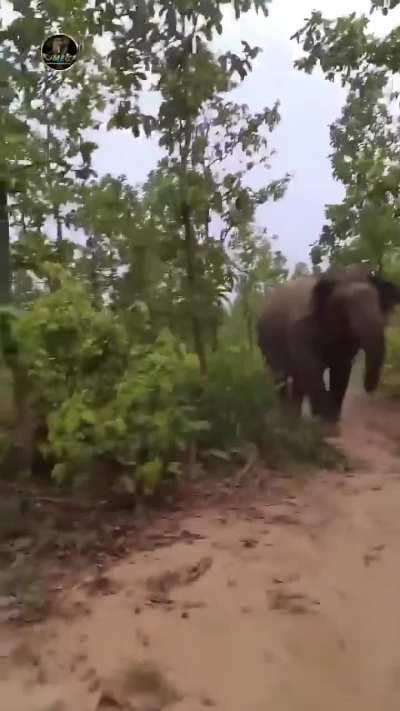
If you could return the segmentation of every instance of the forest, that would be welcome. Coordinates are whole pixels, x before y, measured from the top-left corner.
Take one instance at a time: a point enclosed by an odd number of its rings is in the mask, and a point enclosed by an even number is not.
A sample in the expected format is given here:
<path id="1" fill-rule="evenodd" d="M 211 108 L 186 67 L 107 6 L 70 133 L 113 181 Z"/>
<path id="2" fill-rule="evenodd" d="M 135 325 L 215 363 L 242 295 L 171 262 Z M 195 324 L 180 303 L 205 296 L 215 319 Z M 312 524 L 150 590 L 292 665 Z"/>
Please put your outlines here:
<path id="1" fill-rule="evenodd" d="M 0 264 L 1 327 L 3 360 L 2 467 L 5 478 L 44 477 L 58 485 L 84 485 L 93 480 L 130 493 L 152 494 L 163 483 L 248 456 L 249 445 L 274 468 L 295 462 L 322 464 L 332 460 L 316 429 L 305 425 L 300 436 L 278 422 L 275 393 L 255 343 L 256 319 L 270 286 L 310 271 L 306 263 L 299 263 L 290 277 L 284 254 L 275 249 L 267 227 L 257 225 L 257 208 L 269 201 L 283 200 L 291 175 L 272 181 L 268 176 L 273 160 L 273 132 L 281 119 L 279 101 L 257 113 L 231 99 L 231 92 L 249 76 L 261 50 L 242 41 L 242 54 L 213 52 L 213 36 L 223 33 L 224 2 L 213 0 L 170 2 L 86 2 L 42 2 L 14 0 L 14 20 L 2 24 L 0 61 L 1 105 L 0 203 L 1 207 Z M 318 65 L 330 82 L 339 81 L 348 91 L 341 115 L 330 129 L 332 174 L 346 188 L 343 202 L 326 206 L 326 223 L 310 252 L 313 272 L 328 264 L 366 261 L 393 279 L 400 278 L 398 201 L 399 179 L 397 92 L 391 89 L 397 70 L 397 29 L 381 40 L 368 33 L 368 18 L 353 15 L 328 21 L 316 10 L 296 35 L 300 56 L 293 70 L 311 73 Z M 125 176 L 97 175 L 92 166 L 97 136 L 103 128 L 130 131 L 132 147 L 139 136 L 156 136 L 164 156 L 142 185 L 130 185 Z M 39 47 L 56 26 L 75 38 L 81 48 L 80 60 L 67 72 L 44 71 Z M 395 327 L 391 328 L 388 363 L 383 385 L 395 394 L 399 385 L 396 352 L 400 337 Z M 234 0 L 236 20 L 251 9 L 268 16 L 269 0 Z M 159 99 L 158 111 L 148 115 L 141 110 L 142 91 L 154 91 Z M 250 188 L 248 177 L 255 166 L 263 166 L 266 181 L 261 189 Z M 399 3 L 381 0 L 370 9 L 387 13 Z M 99 51 L 99 41 L 105 34 L 113 46 L 109 54 Z"/>
<path id="2" fill-rule="evenodd" d="M 273 157 L 273 131 L 281 120 L 279 101 L 257 113 L 231 100 L 231 92 L 248 77 L 261 49 L 242 41 L 242 54 L 213 52 L 212 37 L 223 32 L 224 1 L 132 2 L 46 2 L 14 1 L 14 20 L 2 24 L 0 61 L 1 109 L 0 202 L 1 206 L 0 267 L 1 326 L 3 360 L 2 467 L 5 478 L 39 476 L 60 485 L 83 485 L 94 479 L 131 493 L 151 494 L 164 482 L 245 456 L 250 444 L 272 466 L 282 466 L 284 459 L 320 464 L 331 459 L 315 430 L 306 426 L 300 436 L 278 423 L 275 392 L 254 341 L 257 316 L 270 286 L 309 271 L 307 264 L 299 263 L 290 277 L 284 254 L 275 249 L 267 227 L 257 225 L 257 208 L 269 201 L 283 200 L 291 175 L 268 180 Z M 330 82 L 339 81 L 348 91 L 341 115 L 330 129 L 332 174 L 346 188 L 343 202 L 326 206 L 326 224 L 311 250 L 312 270 L 317 273 L 325 264 L 365 262 L 394 279 L 400 278 L 398 201 L 399 179 L 397 92 L 391 89 L 397 70 L 397 29 L 381 40 L 368 32 L 368 18 L 354 15 L 328 21 L 316 10 L 294 37 L 302 52 L 293 70 L 311 73 L 318 65 Z M 97 175 L 92 166 L 97 134 L 104 128 L 130 132 L 133 152 L 137 137 L 156 135 L 164 156 L 142 185 L 130 185 L 125 176 Z M 80 60 L 67 72 L 44 71 L 39 47 L 55 26 L 75 37 L 81 48 Z M 400 336 L 393 325 L 383 386 L 396 393 L 399 386 L 396 352 Z M 234 0 L 236 20 L 251 9 L 268 16 L 269 0 Z M 147 114 L 140 109 L 143 91 L 155 91 L 159 100 L 158 112 Z M 247 179 L 255 165 L 264 167 L 265 184 L 255 191 Z M 381 0 L 370 9 L 387 13 L 399 3 Z M 104 34 L 111 40 L 112 51 L 102 54 L 97 47 Z"/>
<path id="3" fill-rule="evenodd" d="M 399 0 L 349 0 L 343 13 L 326 0 L 314 0 L 331 13 L 313 9 L 285 43 L 291 48 L 290 69 L 277 68 L 274 87 L 289 86 L 295 101 L 251 102 L 270 95 L 268 72 L 257 72 L 264 51 L 276 52 L 273 35 L 255 47 L 247 21 L 271 23 L 275 7 L 287 6 L 288 25 L 306 0 L 211 0 L 0 0 L 0 704 L 5 711 L 197 711 L 207 708 L 246 711 L 304 709 L 396 711 L 400 708 L 399 571 L 400 313 L 394 309 L 378 340 L 377 356 L 365 346 L 364 390 L 351 382 L 339 434 L 329 436 L 317 417 L 290 417 L 282 406 L 275 376 L 263 360 L 256 328 L 270 293 L 279 285 L 290 292 L 297 277 L 314 277 L 322 298 L 330 299 L 328 269 L 358 266 L 369 270 L 364 312 L 375 303 L 380 325 L 384 323 L 378 286 L 400 303 L 400 47 Z M 279 133 L 295 103 L 299 135 L 319 195 L 301 193 L 305 208 L 291 201 L 304 174 L 279 169 Z M 329 127 L 318 127 L 317 104 L 339 87 L 343 100 Z M 322 229 L 309 231 L 309 242 L 300 261 L 296 230 L 307 231 L 319 208 L 324 210 Z M 58 70 L 55 46 L 74 48 L 73 39 L 80 49 L 69 69 Z M 289 227 L 282 244 L 270 217 L 279 206 Z M 320 77 L 314 105 L 295 88 Z M 148 171 L 140 164 L 149 143 L 158 150 L 158 162 Z M 324 196 L 323 161 L 339 197 Z M 237 97 L 256 76 L 261 80 L 246 102 Z M 316 129 L 326 130 L 326 154 L 312 158 L 321 149 Z M 132 164 L 143 177 L 136 182 L 119 167 Z M 106 148 L 120 144 L 124 156 Z M 361 362 L 352 370 L 359 379 Z"/>
<path id="4" fill-rule="evenodd" d="M 231 98 L 234 90 L 250 76 L 261 49 L 242 39 L 242 53 L 214 51 L 214 37 L 224 33 L 224 11 L 232 5 L 237 23 L 251 10 L 269 16 L 270 0 L 159 0 L 120 1 L 12 0 L 13 15 L 1 25 L 0 76 L 0 276 L 2 368 L 1 451 L 3 480 L 9 483 L 35 481 L 63 490 L 93 486 L 131 496 L 147 497 L 182 480 L 228 471 L 257 457 L 272 468 L 337 465 L 339 454 L 323 440 L 317 427 L 305 421 L 294 428 L 281 421 L 274 386 L 256 345 L 257 316 L 270 287 L 297 276 L 320 271 L 330 264 L 365 263 L 400 284 L 398 92 L 393 88 L 400 58 L 398 27 L 381 39 L 370 33 L 368 16 L 351 15 L 327 20 L 316 10 L 292 39 L 299 49 L 293 72 L 322 70 L 327 81 L 342 83 L 347 95 L 341 114 L 330 127 L 331 173 L 344 187 L 344 201 L 326 206 L 326 220 L 321 235 L 313 235 L 310 266 L 300 262 L 291 273 L 267 228 L 257 224 L 257 209 L 268 202 L 283 200 L 292 175 L 269 178 L 274 159 L 273 133 L 281 120 L 279 100 L 256 113 Z M 128 134 L 133 155 L 138 138 L 156 136 L 163 156 L 141 185 L 130 184 L 125 175 L 96 174 L 91 162 L 102 130 L 111 128 Z M 80 59 L 66 72 L 46 70 L 39 50 L 45 38 L 58 29 L 77 39 Z M 390 325 L 387 363 L 381 386 L 392 396 L 400 394 L 399 331 L 395 321 Z M 373 0 L 370 13 L 390 13 L 399 3 Z M 264 186 L 252 189 L 248 178 L 255 166 L 264 170 Z M 142 110 L 143 92 L 153 92 L 158 102 L 153 114 Z M 100 51 L 104 36 L 112 49 Z"/>

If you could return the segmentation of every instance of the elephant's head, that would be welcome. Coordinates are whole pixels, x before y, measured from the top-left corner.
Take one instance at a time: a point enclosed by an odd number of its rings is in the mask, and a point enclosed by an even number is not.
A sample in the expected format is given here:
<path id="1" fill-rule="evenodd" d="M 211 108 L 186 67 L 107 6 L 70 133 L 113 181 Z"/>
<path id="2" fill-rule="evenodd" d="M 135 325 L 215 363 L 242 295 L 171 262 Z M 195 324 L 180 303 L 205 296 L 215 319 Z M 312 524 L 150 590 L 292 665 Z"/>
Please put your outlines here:
<path id="1" fill-rule="evenodd" d="M 378 384 L 385 353 L 385 318 L 400 302 L 400 289 L 394 284 L 373 273 L 355 267 L 351 270 L 329 270 L 318 279 L 313 289 L 312 306 L 314 316 L 325 330 L 327 343 L 332 342 L 353 344 L 354 350 L 361 348 L 365 353 L 365 367 L 364 386 L 367 393 L 375 390 Z"/>

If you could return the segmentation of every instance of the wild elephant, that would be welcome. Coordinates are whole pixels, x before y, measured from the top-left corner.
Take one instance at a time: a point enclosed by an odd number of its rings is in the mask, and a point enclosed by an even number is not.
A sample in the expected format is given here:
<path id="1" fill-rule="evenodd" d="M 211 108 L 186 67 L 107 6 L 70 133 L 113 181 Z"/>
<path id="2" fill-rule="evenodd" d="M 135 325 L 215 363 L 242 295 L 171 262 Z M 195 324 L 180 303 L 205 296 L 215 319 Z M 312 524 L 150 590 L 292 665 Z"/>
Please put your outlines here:
<path id="1" fill-rule="evenodd" d="M 346 269 L 332 269 L 321 275 L 296 279 L 275 288 L 268 296 L 264 309 L 258 322 L 258 344 L 280 387 L 282 398 L 290 400 L 293 411 L 299 415 L 304 397 L 309 397 L 313 414 L 328 422 L 337 422 L 340 418 L 342 406 L 350 378 L 353 361 L 359 350 L 365 351 L 364 387 L 367 392 L 373 392 L 378 385 L 385 352 L 385 319 L 400 301 L 400 288 L 360 266 L 354 266 Z M 324 384 L 324 372 L 329 369 L 329 389 Z"/>

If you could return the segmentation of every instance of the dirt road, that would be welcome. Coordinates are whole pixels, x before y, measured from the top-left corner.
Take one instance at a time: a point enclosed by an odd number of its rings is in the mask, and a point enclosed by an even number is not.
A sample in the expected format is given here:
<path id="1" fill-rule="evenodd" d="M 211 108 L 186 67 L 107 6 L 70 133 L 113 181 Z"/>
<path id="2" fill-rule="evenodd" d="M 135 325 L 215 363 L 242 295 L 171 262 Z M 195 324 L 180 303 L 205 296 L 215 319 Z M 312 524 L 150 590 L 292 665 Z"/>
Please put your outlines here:
<path id="1" fill-rule="evenodd" d="M 289 482 L 277 499 L 266 492 L 239 509 L 203 510 L 178 525 L 187 532 L 178 543 L 157 550 L 133 554 L 97 580 L 85 580 L 66 594 L 63 605 L 67 617 L 55 617 L 32 629 L 3 629 L 0 638 L 0 698 L 3 711 L 86 711 L 119 709 L 142 711 L 200 711 L 208 707 L 223 711 L 359 711 L 397 711 L 400 707 L 400 462 L 393 437 L 400 433 L 400 411 L 388 405 L 370 405 L 362 397 L 348 408 L 340 444 L 360 462 L 353 474 L 322 473 L 307 483 Z"/>

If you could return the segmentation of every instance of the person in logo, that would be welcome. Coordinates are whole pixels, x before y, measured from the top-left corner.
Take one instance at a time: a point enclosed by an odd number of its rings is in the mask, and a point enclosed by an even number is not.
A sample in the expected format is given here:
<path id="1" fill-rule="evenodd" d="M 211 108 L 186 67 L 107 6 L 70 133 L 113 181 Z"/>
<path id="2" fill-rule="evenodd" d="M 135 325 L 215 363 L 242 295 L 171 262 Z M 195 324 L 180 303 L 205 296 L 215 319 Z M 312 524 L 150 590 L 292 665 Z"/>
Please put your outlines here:
<path id="1" fill-rule="evenodd" d="M 68 52 L 69 44 L 69 39 L 66 37 L 60 36 L 62 37 L 57 37 L 53 39 L 52 46 L 51 54 L 56 55 L 64 55 Z"/>

